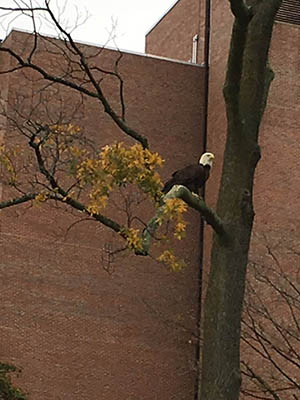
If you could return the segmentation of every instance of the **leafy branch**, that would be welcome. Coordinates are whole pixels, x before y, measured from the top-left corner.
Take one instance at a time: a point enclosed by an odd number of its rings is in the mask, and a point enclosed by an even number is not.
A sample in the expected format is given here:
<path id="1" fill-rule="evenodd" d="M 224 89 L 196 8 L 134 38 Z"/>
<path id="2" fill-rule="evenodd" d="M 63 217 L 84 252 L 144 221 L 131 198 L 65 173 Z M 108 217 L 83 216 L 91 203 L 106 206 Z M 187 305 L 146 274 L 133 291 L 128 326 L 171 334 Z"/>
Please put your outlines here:
<path id="1" fill-rule="evenodd" d="M 165 210 L 166 201 L 174 198 L 183 200 L 188 206 L 198 211 L 207 223 L 212 226 L 212 227 L 217 234 L 223 237 L 227 236 L 224 224 L 222 220 L 218 216 L 215 211 L 208 207 L 203 199 L 197 195 L 193 194 L 189 189 L 182 185 L 174 185 L 170 191 L 163 197 L 162 201 L 162 205 L 158 208 L 154 217 L 148 222 L 147 226 L 144 230 L 142 236 L 142 248 L 136 250 L 136 254 L 141 255 L 148 255 L 151 245 L 152 240 L 158 228 L 161 226 L 163 217 Z"/>
<path id="2" fill-rule="evenodd" d="M 88 56 L 83 53 L 79 44 L 74 41 L 71 34 L 63 27 L 49 6 L 49 1 L 45 1 L 45 7 L 0 7 L 0 10 L 14 12 L 31 12 L 33 23 L 35 22 L 34 13 L 40 11 L 45 12 L 64 39 L 63 43 L 66 48 L 62 49 L 55 43 L 55 39 L 50 41 L 53 46 L 60 49 L 60 55 L 63 55 L 69 65 L 75 62 L 72 58 L 76 58 L 79 69 L 74 71 L 74 78 L 70 70 L 67 75 L 58 76 L 48 71 L 40 65 L 33 61 L 35 57 L 39 61 L 38 54 L 39 48 L 38 42 L 44 38 L 34 29 L 32 48 L 25 48 L 27 51 L 27 56 L 23 56 L 15 50 L 5 46 L 5 41 L 0 48 L 0 51 L 8 54 L 16 61 L 17 65 L 0 72 L 0 74 L 4 74 L 21 69 L 29 69 L 34 71 L 41 75 L 45 80 L 65 86 L 85 95 L 99 100 L 103 107 L 105 112 L 109 115 L 115 124 L 120 128 L 122 132 L 129 136 L 138 142 L 145 148 L 149 147 L 147 138 L 129 126 L 125 121 L 124 83 L 118 69 L 122 56 L 121 52 L 115 63 L 114 71 L 108 71 L 93 64 L 90 64 L 90 60 L 96 56 Z M 102 78 L 98 78 L 94 73 L 99 73 L 103 75 L 112 75 L 119 81 L 119 95 L 121 107 L 121 116 L 119 116 L 112 106 L 108 98 L 105 94 L 101 86 Z M 78 84 L 76 81 L 78 72 L 87 78 L 89 88 L 82 86 L 82 79 Z"/>

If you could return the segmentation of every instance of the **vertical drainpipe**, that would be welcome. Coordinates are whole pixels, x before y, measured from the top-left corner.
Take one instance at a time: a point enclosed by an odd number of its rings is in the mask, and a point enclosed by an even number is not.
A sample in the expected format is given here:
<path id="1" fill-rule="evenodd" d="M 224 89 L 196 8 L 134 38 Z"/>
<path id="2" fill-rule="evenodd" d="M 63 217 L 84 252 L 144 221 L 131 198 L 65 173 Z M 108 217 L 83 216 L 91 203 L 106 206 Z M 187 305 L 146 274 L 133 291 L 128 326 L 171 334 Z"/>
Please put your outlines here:
<path id="1" fill-rule="evenodd" d="M 204 43 L 204 66 L 205 70 L 204 77 L 204 102 L 203 113 L 202 136 L 202 152 L 205 152 L 207 147 L 207 138 L 208 116 L 209 85 L 209 73 L 210 37 L 210 27 L 211 5 L 211 0 L 205 0 L 205 20 Z M 199 262 L 198 285 L 199 294 L 198 299 L 198 333 L 199 337 L 196 352 L 196 359 L 198 363 L 195 393 L 194 399 L 199 400 L 200 392 L 200 366 L 201 361 L 200 340 L 202 317 L 202 309 L 203 275 L 203 268 L 204 246 L 204 222 L 202 218 L 200 218 L 199 247 Z M 205 187 L 204 187 L 201 194 L 204 200 L 205 198 Z M 200 4 L 201 0 L 199 0 Z"/>
<path id="2" fill-rule="evenodd" d="M 195 35 L 194 36 L 192 42 L 192 58 L 191 62 L 193 63 L 197 63 L 198 49 L 198 45 L 199 35 L 197 34 Z"/>
<path id="3" fill-rule="evenodd" d="M 210 45 L 210 29 L 211 7 L 211 0 L 206 0 L 205 11 L 205 29 L 204 36 L 205 34 L 204 41 L 204 65 L 205 69 L 204 90 L 204 108 L 203 131 L 203 152 L 207 151 L 206 150 L 207 142 L 207 137 L 208 115 L 208 111 L 209 89 L 209 71 L 210 73 L 209 67 Z"/>

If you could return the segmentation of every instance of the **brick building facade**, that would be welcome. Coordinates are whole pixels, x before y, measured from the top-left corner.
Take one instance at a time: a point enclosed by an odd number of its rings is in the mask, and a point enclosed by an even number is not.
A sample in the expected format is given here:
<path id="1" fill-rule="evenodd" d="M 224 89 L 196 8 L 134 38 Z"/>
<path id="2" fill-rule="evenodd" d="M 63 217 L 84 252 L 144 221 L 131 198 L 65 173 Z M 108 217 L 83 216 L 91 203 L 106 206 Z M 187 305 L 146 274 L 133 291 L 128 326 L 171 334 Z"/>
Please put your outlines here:
<path id="1" fill-rule="evenodd" d="M 66 234 L 68 227 L 78 219 L 60 208 L 40 209 L 24 207 L 3 211 L 0 222 L 1 270 L 1 338 L 0 359 L 24 367 L 20 383 L 30 394 L 30 399 L 115 400 L 194 399 L 197 383 L 199 304 L 199 219 L 190 211 L 188 239 L 179 251 L 188 264 L 187 268 L 178 274 L 167 271 L 155 262 L 124 254 L 112 262 L 114 273 L 108 274 L 109 251 L 119 245 L 115 236 L 100 225 L 87 221 L 77 224 Z M 146 35 L 146 56 L 124 53 L 119 66 L 125 85 L 125 98 L 128 123 L 149 138 L 152 149 L 161 153 L 166 162 L 162 175 L 166 177 L 171 171 L 197 159 L 202 150 L 204 135 L 203 129 L 205 89 L 204 45 L 205 37 L 205 4 L 199 0 L 179 0 Z M 262 157 L 256 174 L 255 191 L 255 207 L 256 213 L 251 260 L 265 264 L 271 262 L 266 245 L 271 245 L 284 269 L 297 260 L 288 249 L 297 249 L 300 220 L 296 213 L 300 196 L 299 173 L 299 146 L 297 142 L 297 129 L 299 118 L 299 84 L 296 79 L 299 69 L 299 26 L 278 22 L 275 26 L 271 52 L 271 63 L 276 75 L 271 91 L 268 108 L 263 121 L 261 137 Z M 210 205 L 215 205 L 221 169 L 226 127 L 225 112 L 222 91 L 232 18 L 223 1 L 216 0 L 212 12 L 210 48 L 210 71 L 208 115 L 207 148 L 216 154 L 216 163 L 207 190 L 207 200 Z M 84 100 L 82 104 L 73 92 L 66 89 L 60 95 L 66 111 L 102 146 L 114 140 L 126 140 L 93 99 Z M 0 78 L 1 100 L 10 107 L 22 95 L 28 108 L 41 84 L 34 75 L 29 77 L 17 72 Z M 32 38 L 27 34 L 13 30 L 3 43 L 16 48 L 26 49 Z M 97 57 L 96 64 L 112 70 L 119 52 L 105 49 Z M 49 50 L 53 43 L 39 49 L 40 62 L 50 68 L 58 68 L 57 56 Z M 115 107 L 119 107 L 114 81 L 107 80 L 106 89 Z M 208 266 L 210 234 L 208 230 L 205 237 L 204 267 Z M 8 121 L 1 119 L 1 134 L 5 141 Z M 5 69 L 10 61 L 0 53 L 0 68 Z M 80 102 L 77 115 L 73 116 L 71 105 Z M 43 103 L 38 103 L 34 112 L 43 115 Z M 83 45 L 84 50 L 90 54 L 98 49 Z M 3 187 L 0 194 L 5 200 L 7 188 Z M 56 105 L 49 111 L 57 113 Z"/>
<path id="2" fill-rule="evenodd" d="M 22 387 L 29 392 L 32 399 L 151 399 L 169 395 L 174 398 L 192 397 L 196 379 L 196 364 L 198 304 L 198 223 L 189 225 L 190 246 L 182 249 L 181 253 L 190 267 L 176 275 L 154 261 L 122 253 L 117 259 L 111 261 L 109 252 L 123 246 L 115 235 L 101 225 L 86 221 L 76 225 L 66 234 L 68 227 L 79 219 L 75 212 L 68 214 L 58 208 L 31 208 L 25 207 L 3 211 L 1 218 L 2 325 L 1 332 L 5 345 L 1 349 L 1 358 L 23 367 Z M 203 99 L 200 95 L 203 85 L 203 68 L 199 65 L 131 54 L 124 54 L 118 68 L 124 80 L 124 92 L 128 124 L 148 137 L 152 149 L 161 153 L 168 162 L 163 172 L 165 177 L 173 170 L 186 162 L 186 154 L 176 150 L 184 147 L 196 163 L 200 152 Z M 14 108 L 33 113 L 39 118 L 52 118 L 63 109 L 63 113 L 84 128 L 86 136 L 93 137 L 100 146 L 119 140 L 130 142 L 117 128 L 95 100 L 85 99 L 74 114 L 72 108 L 82 100 L 70 90 L 54 86 L 42 90 L 43 98 L 35 97 L 44 84 L 33 74 L 14 73 L 1 80 L 1 92 L 8 105 L 8 114 L 14 113 Z M 55 54 L 55 44 L 46 40 L 45 47 L 41 43 L 38 54 L 40 64 L 51 69 L 64 68 L 62 58 Z M 32 42 L 32 36 L 14 30 L 3 44 L 25 52 Z M 102 68 L 113 69 L 119 52 L 106 50 L 101 52 L 97 61 Z M 114 107 L 118 107 L 118 94 L 113 81 L 109 80 L 104 86 Z M 4 140 L 18 140 L 7 133 L 8 122 L 3 120 Z M 5 70 L 8 61 L 1 52 L 1 66 Z M 114 217 L 120 221 L 123 216 L 120 211 L 114 210 Z M 83 50 L 92 53 L 99 49 L 86 46 Z M 7 188 L 3 188 L 2 200 L 7 198 Z"/>

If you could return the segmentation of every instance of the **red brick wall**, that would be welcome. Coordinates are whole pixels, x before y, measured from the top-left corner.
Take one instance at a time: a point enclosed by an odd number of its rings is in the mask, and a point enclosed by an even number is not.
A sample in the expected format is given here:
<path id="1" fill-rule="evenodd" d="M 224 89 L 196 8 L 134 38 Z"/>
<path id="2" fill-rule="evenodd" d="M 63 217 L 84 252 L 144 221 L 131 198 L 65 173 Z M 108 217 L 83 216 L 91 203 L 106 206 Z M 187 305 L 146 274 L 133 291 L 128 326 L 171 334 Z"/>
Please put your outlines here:
<path id="1" fill-rule="evenodd" d="M 204 38 L 204 21 L 205 11 L 204 2 L 197 0 L 179 0 L 174 6 L 148 33 L 146 37 L 146 53 L 152 54 L 184 61 L 191 61 L 192 57 L 192 46 L 193 38 L 197 33 L 199 36 L 197 63 L 203 62 Z"/>
<path id="2" fill-rule="evenodd" d="M 111 266 L 111 274 L 105 271 L 108 266 L 105 247 L 112 246 L 113 250 L 122 246 L 118 238 L 104 227 L 94 222 L 84 221 L 76 225 L 67 233 L 67 228 L 79 218 L 76 212 L 69 214 L 64 209 L 46 206 L 39 208 L 23 207 L 1 211 L 0 249 L 1 253 L 1 333 L 0 360 L 13 362 L 24 369 L 20 383 L 30 394 L 30 399 L 101 399 L 105 400 L 170 398 L 174 399 L 193 398 L 196 375 L 195 356 L 197 330 L 198 268 L 198 220 L 196 213 L 190 213 L 188 240 L 182 247 L 177 244 L 179 255 L 187 261 L 188 267 L 180 273 L 170 272 L 154 260 L 136 257 L 126 253 L 116 257 Z M 198 66 L 180 64 L 155 58 L 124 54 L 119 68 L 125 83 L 125 96 L 128 124 L 149 137 L 152 150 L 160 151 L 166 161 L 162 177 L 167 177 L 172 170 L 198 159 L 201 141 L 202 95 L 203 70 Z M 74 118 L 83 128 L 85 133 L 96 139 L 101 146 L 120 139 L 130 143 L 105 114 L 96 100 L 86 99 Z M 20 74 L 11 75 L 8 100 L 13 104 L 17 93 L 36 95 L 36 89 L 43 83 L 29 82 Z M 63 89 L 60 93 L 68 114 L 72 114 L 72 106 L 78 98 L 67 89 Z M 107 68 L 113 65 L 118 52 L 104 50 L 99 57 L 99 64 Z M 42 64 L 55 68 L 63 65 L 42 51 L 38 57 Z M 17 48 L 29 37 L 25 34 L 14 31 L 9 37 Z M 109 79 L 103 87 L 114 105 L 118 104 L 112 84 Z M 115 210 L 113 216 L 121 219 L 122 212 Z M 57 105 L 53 104 L 49 112 L 57 112 Z M 38 105 L 35 114 L 44 116 Z M 149 215 L 149 211 L 142 209 L 142 215 Z M 6 76 L 1 76 L 0 81 L 4 82 Z M 86 46 L 87 51 L 95 50 Z M 8 195 L 4 191 L 3 200 Z"/>

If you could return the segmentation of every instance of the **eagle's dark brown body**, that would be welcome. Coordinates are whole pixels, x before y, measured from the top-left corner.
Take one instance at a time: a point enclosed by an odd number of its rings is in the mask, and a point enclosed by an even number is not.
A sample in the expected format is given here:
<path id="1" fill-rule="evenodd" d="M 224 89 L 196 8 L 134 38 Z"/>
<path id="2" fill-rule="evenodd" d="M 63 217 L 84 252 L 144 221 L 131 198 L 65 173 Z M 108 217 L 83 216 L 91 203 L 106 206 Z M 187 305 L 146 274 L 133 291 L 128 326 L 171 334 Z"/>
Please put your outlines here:
<path id="1" fill-rule="evenodd" d="M 199 195 L 199 190 L 205 183 L 209 177 L 210 171 L 210 165 L 196 164 L 198 165 L 190 165 L 182 169 L 176 171 L 172 174 L 172 178 L 166 182 L 162 190 L 163 193 L 168 193 L 171 188 L 175 185 L 182 185 L 186 187 L 191 191 Z"/>

